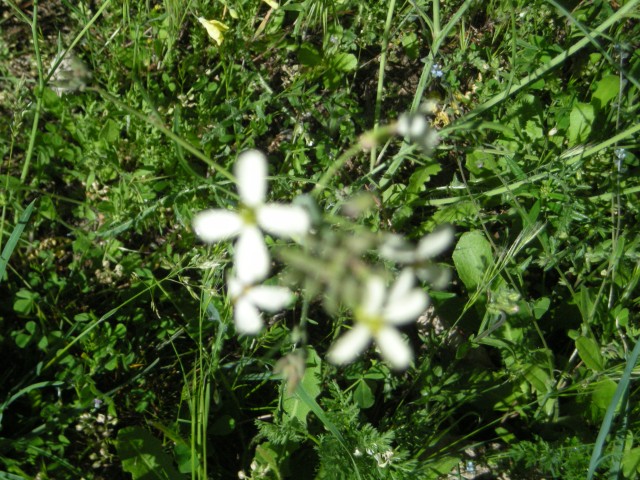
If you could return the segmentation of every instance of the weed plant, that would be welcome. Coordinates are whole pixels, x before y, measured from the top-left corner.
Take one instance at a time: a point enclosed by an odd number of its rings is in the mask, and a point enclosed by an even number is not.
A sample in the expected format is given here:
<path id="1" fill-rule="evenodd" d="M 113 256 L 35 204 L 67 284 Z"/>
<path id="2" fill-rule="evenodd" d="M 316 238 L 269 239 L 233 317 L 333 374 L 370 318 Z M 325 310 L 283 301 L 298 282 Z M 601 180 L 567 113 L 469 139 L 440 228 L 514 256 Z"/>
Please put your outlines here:
<path id="1" fill-rule="evenodd" d="M 0 479 L 461 479 L 635 479 L 640 475 L 640 409 L 638 399 L 640 241 L 639 154 L 640 0 L 578 1 L 303 0 L 3 1 L 0 7 L 0 356 Z"/>

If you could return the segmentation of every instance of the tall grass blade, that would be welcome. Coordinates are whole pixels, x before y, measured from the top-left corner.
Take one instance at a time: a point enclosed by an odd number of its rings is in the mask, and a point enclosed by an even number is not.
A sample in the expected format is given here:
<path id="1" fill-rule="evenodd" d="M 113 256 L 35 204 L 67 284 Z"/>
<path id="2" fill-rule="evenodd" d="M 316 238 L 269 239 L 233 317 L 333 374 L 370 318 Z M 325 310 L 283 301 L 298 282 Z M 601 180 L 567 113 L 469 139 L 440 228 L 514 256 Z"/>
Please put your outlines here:
<path id="1" fill-rule="evenodd" d="M 0 283 L 1 283 L 5 273 L 8 261 L 16 246 L 32 213 L 36 200 L 33 200 L 25 209 L 19 219 L 3 249 L 2 253 L 0 256 Z"/>
<path id="2" fill-rule="evenodd" d="M 628 391 L 631 375 L 640 355 L 640 337 L 636 342 L 635 346 L 630 356 L 627 360 L 626 367 L 607 410 L 595 443 L 592 453 L 587 476 L 587 480 L 593 480 L 596 470 L 602 457 L 602 452 L 606 439 L 611 428 L 617 406 Z"/>

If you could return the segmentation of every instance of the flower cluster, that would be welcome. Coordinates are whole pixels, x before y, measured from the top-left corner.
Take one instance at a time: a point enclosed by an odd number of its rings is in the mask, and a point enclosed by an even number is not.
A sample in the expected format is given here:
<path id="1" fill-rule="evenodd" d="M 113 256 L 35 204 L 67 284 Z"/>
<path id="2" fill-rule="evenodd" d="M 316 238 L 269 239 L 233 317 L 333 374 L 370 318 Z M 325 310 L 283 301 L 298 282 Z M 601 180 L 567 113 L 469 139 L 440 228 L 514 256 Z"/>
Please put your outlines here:
<path id="1" fill-rule="evenodd" d="M 193 219 L 194 232 L 205 242 L 212 243 L 237 237 L 234 254 L 235 276 L 230 277 L 228 281 L 229 294 L 234 306 L 234 318 L 238 333 L 255 334 L 261 330 L 263 323 L 260 310 L 273 312 L 282 309 L 290 302 L 291 292 L 283 287 L 256 285 L 268 277 L 271 261 L 265 241 L 263 231 L 275 236 L 290 237 L 304 235 L 310 228 L 310 217 L 304 208 L 296 205 L 271 204 L 265 203 L 267 188 L 267 161 L 264 154 L 256 150 L 244 151 L 239 157 L 234 169 L 240 200 L 239 210 L 210 209 L 199 213 Z"/>
<path id="2" fill-rule="evenodd" d="M 193 218 L 193 229 L 197 236 L 206 243 L 235 239 L 233 255 L 234 268 L 227 280 L 227 292 L 233 306 L 236 330 L 242 334 L 258 334 L 263 327 L 262 311 L 275 313 L 286 307 L 292 299 L 292 293 L 287 287 L 260 284 L 269 276 L 271 261 L 264 234 L 295 239 L 306 238 L 306 253 L 284 257 L 286 261 L 312 278 L 315 285 L 327 285 L 325 304 L 330 312 L 337 301 L 347 306 L 353 314 L 354 325 L 335 342 L 327 353 L 327 359 L 338 366 L 350 363 L 374 341 L 384 359 L 396 370 L 407 369 L 413 358 L 413 353 L 398 327 L 416 320 L 428 308 L 429 298 L 423 289 L 415 285 L 416 278 L 433 283 L 439 276 L 438 269 L 431 264 L 431 259 L 445 250 L 453 242 L 453 229 L 444 228 L 426 236 L 414 248 L 398 235 L 376 236 L 380 257 L 400 265 L 402 269 L 395 281 L 388 287 L 385 279 L 362 261 L 362 254 L 347 249 L 336 256 L 338 250 L 324 244 L 334 234 L 307 236 L 312 225 L 308 210 L 299 205 L 267 203 L 267 160 L 264 154 L 254 149 L 240 153 L 234 169 L 240 201 L 237 210 L 211 209 L 200 212 Z M 432 130 L 423 114 L 401 116 L 392 129 L 397 133 L 433 149 Z M 373 244 L 366 237 L 362 242 L 367 250 Z M 338 263 L 332 264 L 331 255 Z M 317 236 L 319 243 L 313 248 Z"/>

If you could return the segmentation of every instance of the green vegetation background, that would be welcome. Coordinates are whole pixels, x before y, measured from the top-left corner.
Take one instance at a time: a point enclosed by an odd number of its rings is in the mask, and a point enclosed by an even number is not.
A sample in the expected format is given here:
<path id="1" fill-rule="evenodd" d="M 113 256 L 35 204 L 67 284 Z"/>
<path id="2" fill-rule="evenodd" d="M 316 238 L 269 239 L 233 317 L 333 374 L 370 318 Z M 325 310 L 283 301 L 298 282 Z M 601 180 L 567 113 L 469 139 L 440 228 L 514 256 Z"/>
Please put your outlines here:
<path id="1" fill-rule="evenodd" d="M 637 478 L 640 466 L 638 385 L 640 244 L 638 81 L 640 74 L 638 1 L 317 1 L 282 2 L 277 10 L 260 1 L 4 1 L 0 6 L 0 247 L 0 479 L 238 478 L 239 470 L 248 478 L 448 478 L 470 478 L 483 471 L 500 478 Z M 370 205 L 348 220 L 352 232 L 394 231 L 416 240 L 444 222 L 455 225 L 458 244 L 438 260 L 453 270 L 452 284 L 432 293 L 433 316 L 406 330 L 416 352 L 415 366 L 403 373 L 390 372 L 372 351 L 344 370 L 327 365 L 323 357 L 349 312 L 338 309 L 332 318 L 309 301 L 309 335 L 301 390 L 292 394 L 271 371 L 296 342 L 299 307 L 275 319 L 262 337 L 237 338 L 224 295 L 224 268 L 230 259 L 225 245 L 203 247 L 192 234 L 189 221 L 198 210 L 236 202 L 228 172 L 240 151 L 256 147 L 269 154 L 272 199 L 288 200 L 310 191 L 330 168 L 339 167 L 318 200 L 318 210 L 333 218 L 360 193 L 369 191 Z M 437 103 L 431 119 L 441 138 L 432 155 L 396 137 L 365 151 L 358 144 L 360 134 L 395 121 L 402 112 L 415 111 L 429 98 Z M 201 16 L 230 26 L 219 46 L 197 20 Z M 338 159 L 352 147 L 354 154 L 343 166 Z M 336 236 L 335 249 L 349 248 Z"/>

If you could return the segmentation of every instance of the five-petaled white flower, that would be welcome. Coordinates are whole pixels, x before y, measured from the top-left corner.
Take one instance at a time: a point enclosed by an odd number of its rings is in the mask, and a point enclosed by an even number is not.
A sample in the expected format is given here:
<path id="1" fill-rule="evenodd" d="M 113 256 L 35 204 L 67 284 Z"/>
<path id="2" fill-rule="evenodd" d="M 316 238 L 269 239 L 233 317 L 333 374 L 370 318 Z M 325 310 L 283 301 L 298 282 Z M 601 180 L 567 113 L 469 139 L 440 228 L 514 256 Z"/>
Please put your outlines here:
<path id="1" fill-rule="evenodd" d="M 234 319 L 237 332 L 243 334 L 255 335 L 260 332 L 263 326 L 263 322 L 260 310 L 275 312 L 283 309 L 291 302 L 292 296 L 292 292 L 286 287 L 247 284 L 237 278 L 231 277 L 227 281 L 229 295 L 234 306 Z"/>
<path id="2" fill-rule="evenodd" d="M 270 260 L 262 230 L 277 236 L 292 236 L 306 233 L 310 226 L 310 218 L 305 209 L 298 205 L 265 204 L 267 185 L 267 159 L 261 151 L 249 150 L 240 154 L 234 168 L 241 204 L 238 212 L 219 209 L 211 209 L 200 212 L 193 218 L 193 227 L 196 234 L 205 242 L 212 243 L 238 236 L 234 258 L 237 277 L 248 285 L 265 279 L 270 269 Z"/>
<path id="3" fill-rule="evenodd" d="M 379 276 L 372 276 L 367 282 L 362 304 L 354 310 L 356 324 L 351 330 L 338 339 L 328 352 L 327 357 L 332 363 L 339 365 L 350 363 L 368 346 L 372 338 L 375 340 L 384 358 L 395 368 L 399 370 L 407 368 L 412 360 L 412 352 L 400 333 L 395 327 L 415 320 L 426 308 L 428 304 L 428 298 L 425 292 L 418 288 L 414 288 L 414 276 L 410 269 L 404 269 L 391 288 L 387 293 L 384 281 Z"/>

